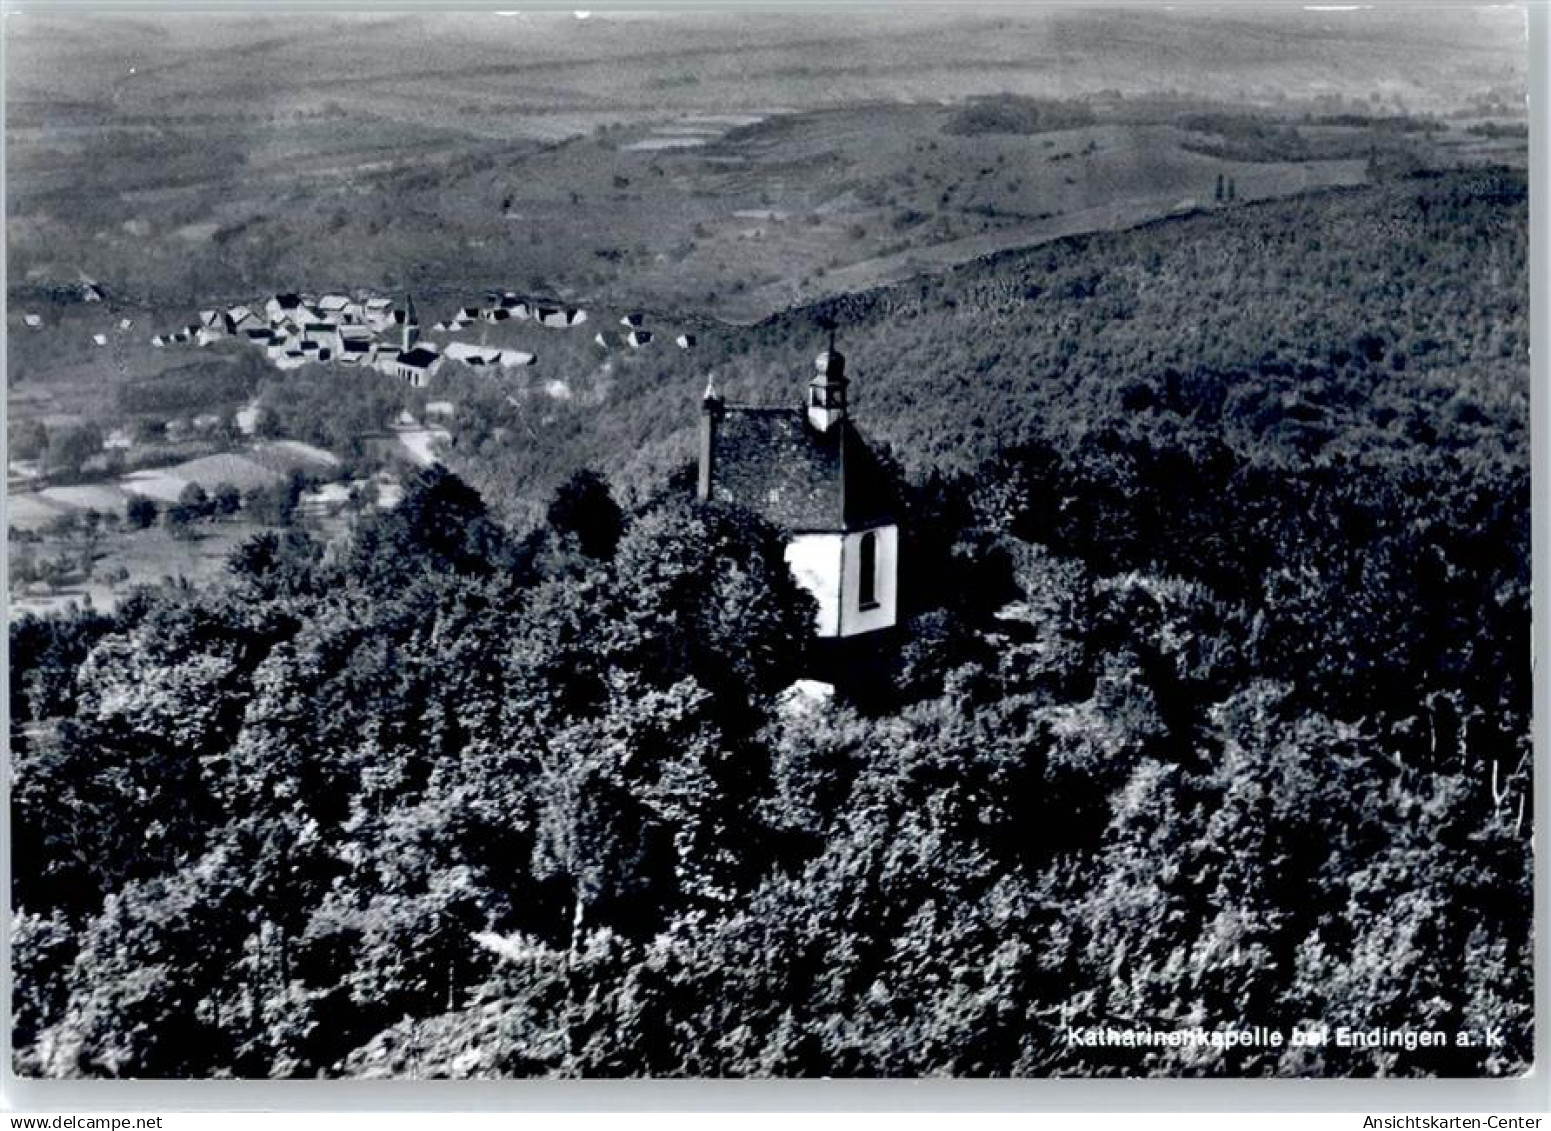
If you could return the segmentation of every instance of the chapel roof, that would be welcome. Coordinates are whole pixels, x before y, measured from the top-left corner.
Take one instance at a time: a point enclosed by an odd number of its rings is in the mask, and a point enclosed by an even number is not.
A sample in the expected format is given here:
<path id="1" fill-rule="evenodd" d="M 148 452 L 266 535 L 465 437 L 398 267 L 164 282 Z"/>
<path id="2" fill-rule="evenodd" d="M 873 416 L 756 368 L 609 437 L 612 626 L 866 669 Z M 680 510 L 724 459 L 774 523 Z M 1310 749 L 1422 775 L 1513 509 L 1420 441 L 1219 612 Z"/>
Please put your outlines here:
<path id="1" fill-rule="evenodd" d="M 824 432 L 812 426 L 801 409 L 726 407 L 717 410 L 711 453 L 710 498 L 745 506 L 792 533 L 842 531 L 871 527 L 892 520 L 894 504 L 888 475 L 850 420 L 841 420 Z"/>

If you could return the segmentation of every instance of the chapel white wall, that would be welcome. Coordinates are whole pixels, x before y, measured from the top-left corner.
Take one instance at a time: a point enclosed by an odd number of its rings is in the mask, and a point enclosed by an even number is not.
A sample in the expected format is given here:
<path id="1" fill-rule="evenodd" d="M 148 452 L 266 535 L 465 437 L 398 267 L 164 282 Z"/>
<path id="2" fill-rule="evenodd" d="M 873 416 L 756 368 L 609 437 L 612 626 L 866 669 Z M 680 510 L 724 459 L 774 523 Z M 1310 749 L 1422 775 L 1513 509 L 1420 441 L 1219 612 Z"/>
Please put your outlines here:
<path id="1" fill-rule="evenodd" d="M 844 537 L 837 533 L 797 535 L 786 546 L 785 557 L 798 582 L 814 596 L 819 605 L 815 630 L 819 636 L 832 637 L 838 635 L 841 591 L 841 561 Z"/>
<path id="2" fill-rule="evenodd" d="M 796 535 L 786 546 L 785 557 L 799 583 L 813 595 L 819 604 L 815 631 L 821 637 L 852 636 L 895 625 L 897 612 L 898 527 L 892 524 L 872 530 L 877 539 L 875 605 L 864 610 L 861 606 L 861 541 L 866 531 Z"/>

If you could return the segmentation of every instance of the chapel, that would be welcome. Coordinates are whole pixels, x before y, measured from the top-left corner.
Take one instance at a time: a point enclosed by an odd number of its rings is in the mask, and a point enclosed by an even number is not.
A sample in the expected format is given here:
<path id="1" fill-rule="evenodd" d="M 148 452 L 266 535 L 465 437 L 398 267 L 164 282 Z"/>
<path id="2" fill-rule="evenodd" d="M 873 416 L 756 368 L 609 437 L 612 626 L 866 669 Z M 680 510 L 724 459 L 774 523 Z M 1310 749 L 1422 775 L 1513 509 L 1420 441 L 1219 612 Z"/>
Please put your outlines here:
<path id="1" fill-rule="evenodd" d="M 831 345 L 817 357 L 802 407 L 756 407 L 731 405 L 709 384 L 702 402 L 698 486 L 699 499 L 739 504 L 763 516 L 787 533 L 786 559 L 800 584 L 818 600 L 816 636 L 833 639 L 857 637 L 894 627 L 897 618 L 899 537 L 889 476 L 849 417 L 846 359 Z"/>

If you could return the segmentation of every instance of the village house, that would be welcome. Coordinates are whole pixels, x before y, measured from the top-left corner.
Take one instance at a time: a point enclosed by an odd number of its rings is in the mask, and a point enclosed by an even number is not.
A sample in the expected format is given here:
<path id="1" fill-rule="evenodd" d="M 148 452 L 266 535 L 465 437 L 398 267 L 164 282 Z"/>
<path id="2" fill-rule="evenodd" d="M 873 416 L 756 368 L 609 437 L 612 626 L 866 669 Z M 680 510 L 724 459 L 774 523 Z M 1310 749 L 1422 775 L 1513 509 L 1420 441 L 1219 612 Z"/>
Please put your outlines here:
<path id="1" fill-rule="evenodd" d="M 248 306 L 236 306 L 227 311 L 227 320 L 229 329 L 232 334 L 246 336 L 251 340 L 255 331 L 268 331 L 268 324 L 256 314 Z"/>
<path id="2" fill-rule="evenodd" d="M 535 318 L 540 324 L 551 328 L 563 328 L 569 325 L 565 311 L 556 308 L 540 306 L 535 309 Z"/>
<path id="3" fill-rule="evenodd" d="M 464 343 L 452 343 L 446 347 L 444 357 L 476 368 L 494 366 L 507 368 L 527 366 L 537 363 L 536 355 L 525 351 Z"/>
<path id="4" fill-rule="evenodd" d="M 271 324 L 277 324 L 293 316 L 296 311 L 302 306 L 302 300 L 300 295 L 293 293 L 287 293 L 274 296 L 267 300 L 265 306 L 266 315 Z"/>
<path id="5" fill-rule="evenodd" d="M 450 359 L 455 360 L 472 367 L 480 367 L 498 363 L 501 351 L 496 348 L 459 342 L 450 344 L 446 347 L 445 356 Z"/>
<path id="6" fill-rule="evenodd" d="M 338 359 L 341 364 L 356 365 L 367 363 L 372 355 L 373 347 L 373 337 L 371 331 L 365 327 L 348 326 L 338 329 Z"/>
<path id="7" fill-rule="evenodd" d="M 785 555 L 798 581 L 819 602 L 815 633 L 822 638 L 852 638 L 895 626 L 897 614 L 898 528 L 891 488 L 886 472 L 848 416 L 845 358 L 832 346 L 816 358 L 817 375 L 809 382 L 803 409 L 729 406 L 710 384 L 702 401 L 698 487 L 698 498 L 742 505 L 784 529 L 788 540 Z"/>
<path id="8" fill-rule="evenodd" d="M 379 331 L 395 324 L 394 309 L 392 299 L 378 297 L 369 299 L 363 304 L 363 313 L 365 324 Z"/>
<path id="9" fill-rule="evenodd" d="M 304 340 L 315 342 L 320 349 L 325 351 L 332 355 L 339 352 L 340 340 L 339 329 L 334 325 L 327 322 L 313 322 L 306 325 L 303 331 Z"/>

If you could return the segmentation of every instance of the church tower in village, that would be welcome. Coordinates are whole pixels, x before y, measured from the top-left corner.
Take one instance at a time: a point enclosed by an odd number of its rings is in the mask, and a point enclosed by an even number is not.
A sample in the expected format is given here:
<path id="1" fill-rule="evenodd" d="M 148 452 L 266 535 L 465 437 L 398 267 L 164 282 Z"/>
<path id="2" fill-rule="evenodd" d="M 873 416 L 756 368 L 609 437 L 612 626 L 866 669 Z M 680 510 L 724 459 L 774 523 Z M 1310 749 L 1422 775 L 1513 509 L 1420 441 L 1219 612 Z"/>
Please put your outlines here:
<path id="1" fill-rule="evenodd" d="M 817 357 L 802 409 L 731 406 L 709 385 L 702 403 L 698 492 L 700 499 L 730 502 L 750 508 L 783 529 L 787 536 L 786 558 L 798 580 L 819 602 L 815 633 L 822 638 L 853 638 L 893 627 L 897 619 L 899 538 L 891 487 L 885 471 L 849 418 L 846 361 L 831 341 L 829 348 Z"/>
<path id="2" fill-rule="evenodd" d="M 415 349 L 418 344 L 420 331 L 417 312 L 412 296 L 406 295 L 406 303 L 403 318 L 401 351 L 407 353 Z"/>

